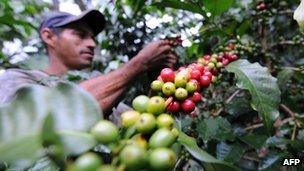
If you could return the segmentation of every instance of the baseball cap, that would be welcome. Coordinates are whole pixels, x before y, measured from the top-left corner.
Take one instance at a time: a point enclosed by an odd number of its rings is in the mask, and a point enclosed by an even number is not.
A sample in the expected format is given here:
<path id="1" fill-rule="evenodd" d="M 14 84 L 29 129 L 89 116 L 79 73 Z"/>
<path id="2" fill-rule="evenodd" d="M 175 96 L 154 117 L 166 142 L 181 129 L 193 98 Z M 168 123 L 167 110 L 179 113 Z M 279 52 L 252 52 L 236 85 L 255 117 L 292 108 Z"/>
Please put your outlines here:
<path id="1" fill-rule="evenodd" d="M 88 10 L 86 11 L 85 11 L 81 14 L 77 16 L 66 12 L 61 12 L 59 11 L 53 12 L 46 14 L 39 28 L 39 32 L 44 28 L 52 28 L 63 27 L 71 23 L 78 22 L 83 21 L 81 22 L 87 23 L 90 28 L 92 29 L 93 33 L 95 36 L 101 32 L 104 28 L 106 23 L 105 18 L 103 14 L 97 10 Z"/>

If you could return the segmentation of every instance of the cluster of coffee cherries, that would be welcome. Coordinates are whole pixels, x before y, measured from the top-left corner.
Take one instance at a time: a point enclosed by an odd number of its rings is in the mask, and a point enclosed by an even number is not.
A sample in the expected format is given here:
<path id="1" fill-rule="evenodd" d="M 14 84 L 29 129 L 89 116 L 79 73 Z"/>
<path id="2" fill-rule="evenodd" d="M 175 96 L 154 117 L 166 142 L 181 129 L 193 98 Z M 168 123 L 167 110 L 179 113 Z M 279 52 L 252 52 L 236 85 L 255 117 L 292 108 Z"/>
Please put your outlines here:
<path id="1" fill-rule="evenodd" d="M 207 88 L 212 83 L 217 82 L 217 77 L 221 71 L 222 68 L 227 65 L 231 62 L 237 60 L 238 58 L 237 54 L 234 53 L 234 44 L 228 44 L 226 51 L 212 54 L 210 55 L 207 54 L 202 57 L 198 59 L 196 63 L 192 63 L 187 66 L 183 66 L 175 71 L 170 68 L 166 68 L 162 69 L 158 78 L 151 83 L 151 89 L 158 94 L 166 99 L 166 108 L 169 113 L 177 113 L 182 111 L 186 113 L 190 113 L 194 111 L 196 106 L 196 103 L 200 102 L 202 97 L 200 93 L 201 88 Z"/>
<path id="2" fill-rule="evenodd" d="M 201 96 L 199 92 L 200 86 L 198 79 L 201 74 L 202 68 L 199 70 L 190 70 L 190 68 L 181 68 L 177 71 L 173 71 L 172 69 L 168 68 L 163 68 L 157 80 L 155 80 L 151 83 L 151 87 L 153 91 L 159 93 L 161 96 L 166 97 L 166 108 L 168 112 L 173 113 L 177 113 L 182 109 L 184 112 L 188 113 L 192 112 L 195 108 L 195 104 L 201 100 Z M 196 65 L 198 66 L 204 67 L 201 65 Z"/>
<path id="3" fill-rule="evenodd" d="M 197 63 L 204 65 L 206 70 L 210 71 L 214 76 L 217 76 L 223 67 L 234 61 L 238 59 L 238 56 L 233 49 L 234 49 L 234 45 L 232 43 L 230 46 L 226 46 L 230 49 L 224 52 L 215 53 L 211 55 L 207 54 L 197 60 Z M 226 49 L 228 49 L 227 47 Z"/>
<path id="4" fill-rule="evenodd" d="M 135 135 L 130 138 L 124 146 L 119 153 L 120 161 L 126 168 L 128 170 L 138 170 L 142 169 L 149 170 L 172 170 L 176 160 L 176 156 L 175 151 L 171 150 L 171 146 L 175 143 L 178 136 L 179 132 L 176 128 L 173 128 L 174 120 L 170 114 L 165 113 L 165 101 L 162 97 L 158 96 L 154 96 L 150 98 L 145 95 L 138 95 L 132 102 L 133 110 L 127 111 L 121 114 L 121 124 L 124 129 L 135 129 L 136 131 Z"/>

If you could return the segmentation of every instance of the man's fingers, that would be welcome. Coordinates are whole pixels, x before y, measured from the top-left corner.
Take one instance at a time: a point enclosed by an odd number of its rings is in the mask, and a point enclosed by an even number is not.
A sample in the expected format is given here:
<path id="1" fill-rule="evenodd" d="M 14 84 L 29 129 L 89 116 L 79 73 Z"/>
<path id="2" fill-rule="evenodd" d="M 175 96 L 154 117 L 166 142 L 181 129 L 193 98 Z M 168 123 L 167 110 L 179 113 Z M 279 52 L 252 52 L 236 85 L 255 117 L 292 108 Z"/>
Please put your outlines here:
<path id="1" fill-rule="evenodd" d="M 177 59 L 177 55 L 170 53 L 168 53 L 167 56 L 168 58 Z"/>
<path id="2" fill-rule="evenodd" d="M 170 43 L 170 41 L 168 40 L 160 40 L 159 42 L 159 46 L 163 46 L 171 44 Z"/>
<path id="3" fill-rule="evenodd" d="M 171 46 L 169 45 L 163 45 L 165 46 L 161 46 L 159 49 L 159 53 L 161 54 L 165 52 L 168 52 L 171 48 Z"/>
<path id="4" fill-rule="evenodd" d="M 169 61 L 177 61 L 177 57 L 172 55 L 167 55 L 166 60 Z"/>
<path id="5" fill-rule="evenodd" d="M 170 59 L 177 61 L 178 59 L 177 55 L 173 54 L 169 54 L 168 53 L 167 58 Z"/>
<path id="6" fill-rule="evenodd" d="M 174 50 L 170 50 L 168 53 L 175 56 L 178 56 Z"/>
<path id="7" fill-rule="evenodd" d="M 166 62 L 168 63 L 172 63 L 173 64 L 177 63 L 177 60 L 173 59 L 167 59 Z"/>
<path id="8" fill-rule="evenodd" d="M 165 62 L 165 65 L 169 67 L 173 67 L 177 62 L 178 61 L 176 57 L 173 55 L 168 55 Z"/>
<path id="9" fill-rule="evenodd" d="M 173 68 L 174 66 L 174 64 L 169 62 L 166 62 L 165 65 L 166 67 Z"/>
<path id="10" fill-rule="evenodd" d="M 178 59 L 175 55 L 171 54 L 163 54 L 159 55 L 152 59 L 151 62 L 157 62 L 155 61 L 159 62 L 160 61 L 162 63 L 166 62 L 175 64 L 176 62 L 177 64 Z"/>
<path id="11" fill-rule="evenodd" d="M 166 63 L 167 64 L 172 64 L 173 65 L 177 63 L 177 60 L 170 59 L 166 60 L 165 64 Z"/>

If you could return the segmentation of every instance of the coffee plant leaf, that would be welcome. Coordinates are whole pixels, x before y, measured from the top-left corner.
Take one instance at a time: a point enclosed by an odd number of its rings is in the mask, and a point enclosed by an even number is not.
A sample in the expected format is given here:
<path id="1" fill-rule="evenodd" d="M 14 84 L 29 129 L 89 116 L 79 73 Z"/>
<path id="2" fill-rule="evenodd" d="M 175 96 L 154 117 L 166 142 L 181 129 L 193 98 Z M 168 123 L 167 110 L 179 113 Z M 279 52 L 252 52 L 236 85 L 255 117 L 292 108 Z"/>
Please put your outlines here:
<path id="1" fill-rule="evenodd" d="M 178 142 L 183 145 L 186 149 L 193 157 L 202 162 L 208 164 L 208 167 L 212 167 L 214 170 L 218 170 L 235 171 L 239 170 L 238 168 L 227 162 L 219 160 L 214 157 L 203 150 L 204 149 L 199 148 L 194 138 L 190 137 L 182 132 L 181 131 L 178 140 Z"/>
<path id="2" fill-rule="evenodd" d="M 160 7 L 167 7 L 171 8 L 184 10 L 196 13 L 204 14 L 203 10 L 197 5 L 193 3 L 189 2 L 183 2 L 172 0 L 163 0 L 160 2 L 156 2 L 151 5 L 154 5 Z"/>
<path id="3" fill-rule="evenodd" d="M 226 11 L 230 8 L 234 1 L 235 0 L 211 0 L 213 1 L 207 0 L 202 0 L 203 3 L 206 8 L 210 11 L 213 16 L 219 15 Z"/>
<path id="4" fill-rule="evenodd" d="M 53 88 L 48 88 L 35 85 L 22 88 L 18 90 L 16 97 L 12 102 L 0 108 L 0 161 L 4 161 L 19 168 L 24 168 L 28 167 L 36 160 L 47 153 L 42 146 L 44 139 L 52 142 L 53 139 L 57 139 L 58 134 L 65 155 L 81 153 L 87 150 L 95 145 L 95 141 L 90 137 L 85 134 L 97 122 L 102 118 L 102 113 L 97 103 L 91 95 L 79 87 L 72 84 L 61 83 Z M 54 129 L 54 132 L 50 129 L 47 135 L 45 128 Z M 53 122 L 45 120 L 50 119 L 51 114 Z M 81 145 L 76 148 L 77 144 Z"/>
<path id="5" fill-rule="evenodd" d="M 263 120 L 264 125 L 270 133 L 272 129 L 273 122 L 277 119 L 279 115 L 278 108 L 280 101 L 280 97 L 281 93 L 277 83 L 277 79 L 275 77 L 271 76 L 266 67 L 262 67 L 259 63 L 251 63 L 246 60 L 241 59 L 231 63 L 226 67 L 227 71 L 235 74 L 237 79 L 237 87 L 248 90 L 251 95 L 251 104 L 252 108 L 258 112 L 260 116 Z"/>

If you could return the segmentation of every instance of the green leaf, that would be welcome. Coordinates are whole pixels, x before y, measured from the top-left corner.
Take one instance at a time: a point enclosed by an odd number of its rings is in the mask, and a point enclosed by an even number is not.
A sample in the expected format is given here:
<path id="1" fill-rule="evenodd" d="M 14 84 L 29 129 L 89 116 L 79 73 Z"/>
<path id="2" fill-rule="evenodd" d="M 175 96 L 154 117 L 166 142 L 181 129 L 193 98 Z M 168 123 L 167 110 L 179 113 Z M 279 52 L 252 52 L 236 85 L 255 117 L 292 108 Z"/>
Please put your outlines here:
<path id="1" fill-rule="evenodd" d="M 237 30 L 237 34 L 240 36 L 244 35 L 249 28 L 251 27 L 252 21 L 249 19 L 247 19 L 243 21 L 240 26 L 238 26 Z"/>
<path id="2" fill-rule="evenodd" d="M 187 116 L 183 115 L 179 115 L 178 117 L 175 117 L 175 126 L 181 128 L 181 131 L 186 132 L 190 130 L 188 129 L 190 129 L 193 122 L 193 118 L 189 117 L 191 116 L 185 115 Z"/>
<path id="3" fill-rule="evenodd" d="M 48 114 L 44 120 L 44 124 L 43 124 L 41 136 L 44 146 L 55 145 L 61 145 L 61 143 L 59 139 L 59 137 L 56 132 L 54 126 L 54 119 L 52 114 Z"/>
<path id="4" fill-rule="evenodd" d="M 250 106 L 249 100 L 244 97 L 236 97 L 229 103 L 228 103 L 225 110 L 231 115 L 233 115 L 235 117 L 242 116 L 240 115 L 246 114 L 252 111 L 251 107 Z"/>
<path id="5" fill-rule="evenodd" d="M 45 157 L 43 158 L 42 158 L 39 160 L 35 162 L 35 164 L 28 169 L 26 170 L 31 171 L 42 171 L 40 170 L 47 171 L 58 171 L 60 170 L 49 158 Z"/>
<path id="6" fill-rule="evenodd" d="M 302 59 L 298 59 L 296 62 L 297 65 L 304 65 L 304 58 L 300 58 Z"/>
<path id="7" fill-rule="evenodd" d="M 184 10 L 196 13 L 200 13 L 200 14 L 204 15 L 204 13 L 202 9 L 197 5 L 190 2 L 183 2 L 172 0 L 164 0 L 160 2 L 156 2 L 151 5 L 153 5 L 161 7 L 168 7 L 178 9 Z"/>
<path id="8" fill-rule="evenodd" d="M 289 140 L 290 146 L 292 148 L 295 150 L 303 151 L 304 149 L 304 141 L 302 140 Z"/>
<path id="9" fill-rule="evenodd" d="M 145 5 L 145 0 L 134 0 L 130 1 L 132 2 L 132 8 L 134 12 L 134 17 L 136 15 L 139 10 L 140 12 L 140 8 L 141 10 Z"/>
<path id="10" fill-rule="evenodd" d="M 228 10 L 231 6 L 233 4 L 234 0 L 202 0 L 203 3 L 206 8 L 210 11 L 213 16 L 219 15 L 224 12 Z"/>
<path id="11" fill-rule="evenodd" d="M 230 35 L 232 36 L 234 33 L 237 27 L 237 22 L 235 21 L 233 22 L 232 22 L 228 25 L 222 28 L 222 30 L 225 34 Z"/>
<path id="12" fill-rule="evenodd" d="M 267 70 L 267 68 L 262 66 L 257 63 L 250 63 L 246 60 L 239 60 L 229 64 L 226 68 L 228 72 L 231 72 L 235 74 L 237 78 L 237 85 L 239 88 L 246 89 L 250 92 L 252 98 L 251 102 L 251 106 L 252 106 L 254 110 L 258 111 L 259 115 L 263 118 L 264 125 L 268 131 L 271 131 L 273 123 L 279 115 L 278 108 L 280 101 L 280 95 L 281 93 L 277 84 L 277 79 L 271 76 Z"/>
<path id="13" fill-rule="evenodd" d="M 263 158 L 259 166 L 259 170 L 268 170 L 270 171 L 275 170 L 279 170 L 280 165 L 281 165 L 284 158 L 291 157 L 287 152 L 275 153 L 273 152 L 269 154 L 264 158 Z"/>
<path id="14" fill-rule="evenodd" d="M 67 130 L 61 131 L 56 131 L 53 126 L 54 126 L 54 122 L 52 116 L 53 115 L 48 115 L 45 120 L 45 123 L 43 129 L 42 135 L 43 143 L 48 143 L 48 145 L 56 145 L 60 150 L 62 152 L 55 157 L 63 159 L 61 158 L 65 157 L 60 155 L 62 154 L 69 155 L 78 155 L 87 151 L 93 147 L 97 145 L 97 141 L 95 139 L 91 134 L 83 132 Z"/>
<path id="15" fill-rule="evenodd" d="M 124 139 L 128 139 L 132 137 L 136 132 L 136 126 L 134 125 L 129 128 L 125 129 L 123 133 L 122 132 Z"/>
<path id="16" fill-rule="evenodd" d="M 280 89 L 282 92 L 286 91 L 287 85 L 286 87 L 286 83 L 290 80 L 294 73 L 295 72 L 291 69 L 286 68 L 284 69 L 278 73 L 277 80 L 278 78 L 278 85 Z"/>
<path id="17" fill-rule="evenodd" d="M 186 149 L 193 157 L 202 162 L 210 164 L 211 167 L 215 169 L 213 170 L 219 170 L 232 171 L 239 170 L 238 168 L 229 163 L 222 161 L 218 160 L 214 157 L 209 154 L 200 148 L 198 146 L 194 138 L 188 136 L 182 132 L 181 132 L 178 139 L 178 142 L 183 145 Z"/>
<path id="18" fill-rule="evenodd" d="M 303 142 L 304 138 L 304 130 L 302 129 L 298 131 L 297 139 L 302 140 Z"/>
<path id="19" fill-rule="evenodd" d="M 90 130 L 91 127 L 102 117 L 100 109 L 94 98 L 87 92 L 77 86 L 71 84 L 61 83 L 53 88 L 48 88 L 36 85 L 23 88 L 18 91 L 15 99 L 9 104 L 0 108 L 0 161 L 5 161 L 13 165 L 16 165 L 22 167 L 27 167 L 36 160 L 45 154 L 42 145 L 43 139 L 48 140 L 54 143 L 53 139 L 57 139 L 55 133 L 59 134 L 61 138 L 60 139 L 65 152 L 68 154 L 77 154 L 87 150 L 95 145 L 95 143 L 90 136 L 82 133 Z M 76 132 L 80 132 L 71 134 L 69 131 Z M 51 115 L 53 117 L 47 117 Z M 52 131 L 53 128 L 55 132 Z"/>
<path id="20" fill-rule="evenodd" d="M 234 136 L 232 131 L 230 123 L 225 119 L 221 117 L 213 118 L 214 117 L 210 117 L 206 119 L 203 119 L 205 120 L 199 122 L 197 126 L 197 130 L 199 134 L 199 135 L 203 140 L 207 141 L 210 139 L 216 139 L 220 141 L 227 140 L 233 140 Z"/>
<path id="21" fill-rule="evenodd" d="M 241 140 L 253 148 L 258 149 L 260 149 L 264 144 L 265 146 L 266 141 L 268 138 L 268 137 L 264 135 L 259 135 L 249 134 L 241 137 L 239 137 L 240 139 Z"/>
<path id="22" fill-rule="evenodd" d="M 53 102 L 48 104 L 54 116 L 55 122 L 55 126 L 56 130 L 62 130 L 89 131 L 102 117 L 102 113 L 96 100 L 88 92 L 77 86 L 70 84 L 59 84 L 54 91 L 50 91 L 51 94 L 48 101 L 50 100 Z"/>
<path id="23" fill-rule="evenodd" d="M 8 162 L 16 167 L 18 167 L 23 168 L 31 165 L 33 161 L 34 161 L 44 154 L 44 153 L 40 139 L 39 135 L 27 135 L 23 137 L 16 135 L 16 136 L 17 137 L 12 140 L 0 143 L 0 161 L 4 161 Z M 4 141 L 3 138 L 2 141 Z"/>
<path id="24" fill-rule="evenodd" d="M 279 147 L 283 148 L 282 147 L 286 148 L 286 146 L 289 142 L 290 140 L 283 137 L 282 137 L 272 136 L 274 137 L 269 137 L 266 142 L 267 146 L 272 147 Z"/>
<path id="25" fill-rule="evenodd" d="M 247 148 L 243 145 L 239 143 L 230 144 L 224 143 L 226 142 L 222 142 L 218 144 L 217 143 L 216 151 L 216 155 L 218 159 L 228 161 L 226 162 L 231 162 L 233 163 L 238 161 L 242 156 Z"/>
<path id="26" fill-rule="evenodd" d="M 64 149 L 66 154 L 74 155 L 78 155 L 83 153 L 89 150 L 93 147 L 97 145 L 97 141 L 95 139 L 91 134 L 83 132 L 69 131 L 63 131 L 59 132 L 60 139 L 63 143 L 63 149 Z"/>

